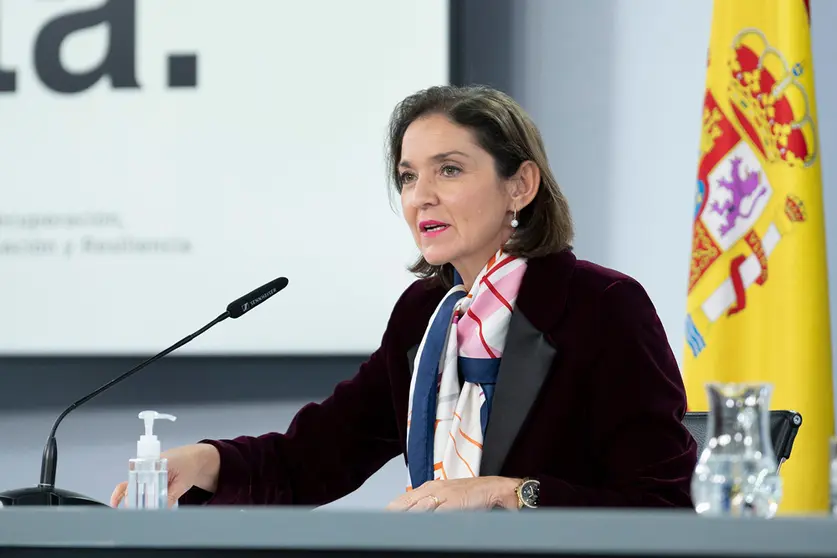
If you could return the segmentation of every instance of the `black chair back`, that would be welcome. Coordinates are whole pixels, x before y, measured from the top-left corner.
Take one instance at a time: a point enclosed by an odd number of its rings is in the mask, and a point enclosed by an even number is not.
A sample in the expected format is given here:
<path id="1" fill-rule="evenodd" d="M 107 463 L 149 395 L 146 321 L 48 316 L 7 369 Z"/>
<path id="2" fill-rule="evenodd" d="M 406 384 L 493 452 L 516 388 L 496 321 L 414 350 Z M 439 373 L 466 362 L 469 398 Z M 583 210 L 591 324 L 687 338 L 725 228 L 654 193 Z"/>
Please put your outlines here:
<path id="1" fill-rule="evenodd" d="M 787 410 L 770 410 L 770 427 L 773 446 L 779 466 L 790 457 L 794 441 L 802 422 L 802 417 L 800 413 Z M 695 439 L 698 445 L 698 457 L 702 453 L 706 442 L 708 412 L 687 412 L 684 419 L 683 423 Z"/>

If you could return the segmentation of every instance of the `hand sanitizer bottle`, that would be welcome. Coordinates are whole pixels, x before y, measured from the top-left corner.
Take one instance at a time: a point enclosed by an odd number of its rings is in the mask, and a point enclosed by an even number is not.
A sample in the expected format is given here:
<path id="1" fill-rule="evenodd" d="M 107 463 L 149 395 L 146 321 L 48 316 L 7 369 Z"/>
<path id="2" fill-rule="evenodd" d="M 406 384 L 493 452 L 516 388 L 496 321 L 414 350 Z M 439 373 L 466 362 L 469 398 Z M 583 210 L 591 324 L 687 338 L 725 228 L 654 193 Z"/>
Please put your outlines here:
<path id="1" fill-rule="evenodd" d="M 161 457 L 161 443 L 153 432 L 154 420 L 161 419 L 175 421 L 176 417 L 150 410 L 139 412 L 138 417 L 145 421 L 145 434 L 141 436 L 137 443 L 137 457 L 129 461 L 129 470 L 126 503 L 126 508 L 145 509 L 166 509 L 168 505 L 168 481 L 167 460 Z"/>

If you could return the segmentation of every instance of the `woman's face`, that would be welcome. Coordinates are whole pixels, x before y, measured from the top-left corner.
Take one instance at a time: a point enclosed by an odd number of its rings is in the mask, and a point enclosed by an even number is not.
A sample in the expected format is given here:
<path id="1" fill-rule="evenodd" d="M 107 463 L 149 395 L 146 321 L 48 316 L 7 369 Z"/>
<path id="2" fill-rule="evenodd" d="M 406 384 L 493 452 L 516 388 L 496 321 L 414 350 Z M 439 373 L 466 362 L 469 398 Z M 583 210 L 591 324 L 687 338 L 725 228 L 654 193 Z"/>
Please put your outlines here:
<path id="1" fill-rule="evenodd" d="M 476 276 L 495 252 L 506 243 L 513 230 L 510 224 L 514 207 L 515 177 L 505 179 L 498 175 L 493 157 L 478 145 L 469 130 L 453 123 L 443 115 L 431 115 L 415 120 L 407 129 L 402 142 L 402 158 L 399 164 L 402 208 L 406 221 L 425 260 L 432 265 L 452 263 L 462 277 L 466 286 L 470 286 Z"/>

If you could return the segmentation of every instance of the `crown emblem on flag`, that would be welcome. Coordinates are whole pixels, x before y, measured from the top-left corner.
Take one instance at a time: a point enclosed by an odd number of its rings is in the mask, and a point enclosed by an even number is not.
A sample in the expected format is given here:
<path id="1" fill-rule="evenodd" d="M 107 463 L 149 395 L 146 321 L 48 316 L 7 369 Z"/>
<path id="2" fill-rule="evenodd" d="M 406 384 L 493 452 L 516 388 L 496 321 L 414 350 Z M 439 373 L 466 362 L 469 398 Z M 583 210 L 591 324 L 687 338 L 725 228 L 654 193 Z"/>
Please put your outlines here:
<path id="1" fill-rule="evenodd" d="M 789 194 L 785 201 L 784 211 L 786 215 L 791 222 L 804 222 L 806 219 L 805 208 L 802 200 L 795 196 Z"/>
<path id="2" fill-rule="evenodd" d="M 805 69 L 801 63 L 791 65 L 783 54 L 769 43 L 762 32 L 756 29 L 744 29 L 733 39 L 728 64 L 732 74 L 728 88 L 731 105 L 739 122 L 758 149 L 769 162 L 783 162 L 791 166 L 809 167 L 816 160 L 816 132 L 807 91 L 799 79 Z"/>

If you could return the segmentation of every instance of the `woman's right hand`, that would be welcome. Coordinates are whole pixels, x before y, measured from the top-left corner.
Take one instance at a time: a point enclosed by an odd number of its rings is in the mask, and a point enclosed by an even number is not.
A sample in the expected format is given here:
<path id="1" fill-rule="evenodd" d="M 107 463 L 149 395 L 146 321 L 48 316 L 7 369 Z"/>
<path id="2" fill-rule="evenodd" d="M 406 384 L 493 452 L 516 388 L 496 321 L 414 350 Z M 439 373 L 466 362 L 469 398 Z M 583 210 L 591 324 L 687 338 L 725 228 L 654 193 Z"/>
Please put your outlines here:
<path id="1" fill-rule="evenodd" d="M 193 444 L 171 449 L 162 453 L 161 457 L 167 459 L 168 479 L 168 507 L 172 507 L 179 499 L 183 495 L 194 486 L 198 487 L 209 492 L 215 492 L 217 483 L 220 465 L 220 456 L 218 451 L 214 446 L 207 444 Z M 114 508 L 119 507 L 126 494 L 128 483 L 122 482 L 116 486 L 112 494 L 110 504 Z"/>

